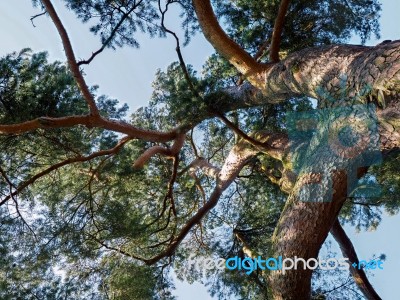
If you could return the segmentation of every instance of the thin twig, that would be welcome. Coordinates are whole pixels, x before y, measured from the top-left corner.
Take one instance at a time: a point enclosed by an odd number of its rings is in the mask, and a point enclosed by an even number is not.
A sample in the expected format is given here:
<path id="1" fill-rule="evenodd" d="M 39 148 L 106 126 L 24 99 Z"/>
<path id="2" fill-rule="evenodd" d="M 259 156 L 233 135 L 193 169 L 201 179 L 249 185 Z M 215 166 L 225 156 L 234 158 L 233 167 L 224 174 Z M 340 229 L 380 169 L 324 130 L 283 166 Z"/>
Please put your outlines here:
<path id="1" fill-rule="evenodd" d="M 31 17 L 30 20 L 33 26 L 33 27 L 37 27 L 36 26 L 33 21 L 35 20 L 33 19 L 35 19 L 46 14 L 47 13 L 45 10 L 44 12 L 37 14 Z"/>
<path id="2" fill-rule="evenodd" d="M 129 16 L 143 1 L 144 0 L 140 1 L 134 5 L 132 7 L 128 12 L 124 13 L 120 20 L 115 27 L 114 27 L 109 36 L 99 49 L 97 51 L 93 52 L 89 59 L 77 62 L 77 65 L 80 66 L 86 64 L 90 64 L 95 57 L 104 51 L 107 46 L 109 46 L 109 45 L 116 34 L 118 30 Z"/>

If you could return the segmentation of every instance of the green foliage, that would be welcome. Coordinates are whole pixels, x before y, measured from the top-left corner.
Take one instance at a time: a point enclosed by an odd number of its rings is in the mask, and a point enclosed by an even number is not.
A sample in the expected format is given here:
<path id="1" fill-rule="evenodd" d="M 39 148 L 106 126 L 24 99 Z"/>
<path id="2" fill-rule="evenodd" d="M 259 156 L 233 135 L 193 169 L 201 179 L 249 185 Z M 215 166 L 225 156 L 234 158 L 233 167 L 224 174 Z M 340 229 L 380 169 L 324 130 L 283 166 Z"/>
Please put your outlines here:
<path id="1" fill-rule="evenodd" d="M 267 274 L 259 273 L 249 276 L 239 272 L 215 272 L 204 275 L 187 266 L 188 257 L 193 253 L 198 257 L 217 257 L 244 256 L 244 241 L 256 255 L 269 256 L 273 231 L 287 198 L 270 179 L 269 168 L 277 179 L 282 176 L 279 163 L 261 153 L 249 162 L 232 185 L 222 196 L 217 206 L 188 235 L 175 254 L 150 267 L 136 259 L 153 257 L 165 249 L 186 223 L 206 202 L 217 182 L 200 171 L 189 172 L 189 166 L 199 156 L 220 168 L 239 137 L 212 115 L 213 110 L 223 109 L 220 89 L 241 84 L 240 75 L 220 55 L 214 54 L 206 62 L 200 76 L 190 65 L 188 71 L 194 89 L 201 97 L 196 96 L 178 63 L 173 63 L 164 71 L 158 70 L 153 86 L 154 90 L 149 106 L 136 110 L 128 120 L 125 115 L 129 107 L 119 105 L 117 100 L 98 94 L 96 85 L 91 88 L 102 116 L 126 121 L 145 129 L 168 131 L 180 124 L 191 126 L 208 116 L 191 131 L 179 156 L 178 172 L 173 185 L 173 199 L 167 195 L 173 173 L 173 162 L 160 156 L 153 156 L 143 169 L 137 171 L 131 166 L 143 152 L 157 144 L 138 140 L 130 141 L 116 154 L 64 166 L 39 179 L 0 208 L 0 299 L 173 299 L 171 292 L 173 285 L 169 276 L 173 268 L 179 278 L 207 283 L 211 293 L 221 299 L 261 299 L 268 296 Z M 67 67 L 59 62 L 49 63 L 46 53 L 33 54 L 27 49 L 0 59 L 0 124 L 8 124 L 26 121 L 42 116 L 55 117 L 86 114 L 88 110 Z M 3 199 L 20 184 L 60 161 L 115 147 L 120 136 L 105 130 L 78 127 L 66 129 L 41 130 L 16 136 L 0 136 L 0 167 L 12 182 L 0 181 L 0 193 Z M 293 0 L 283 33 L 282 55 L 307 47 L 345 42 L 354 32 L 360 35 L 363 42 L 379 30 L 377 18 L 380 7 L 376 0 L 356 0 L 314 1 Z M 160 14 L 157 1 L 64 0 L 65 4 L 84 22 L 90 22 L 91 30 L 109 47 L 138 46 L 138 31 L 147 33 L 152 37 L 166 34 L 159 28 Z M 215 1 L 217 15 L 223 21 L 230 35 L 253 55 L 270 35 L 280 1 L 265 0 L 261 1 L 238 0 L 234 1 Z M 311 99 L 300 97 L 281 104 L 271 104 L 228 112 L 227 116 L 235 125 L 248 134 L 261 130 L 272 132 L 284 132 L 286 111 L 312 110 Z M 377 227 L 383 209 L 392 214 L 398 212 L 399 202 L 380 198 L 349 201 L 341 214 L 344 220 L 363 229 Z M 399 191 L 398 163 L 390 161 L 381 168 L 371 171 L 370 180 L 378 180 L 385 188 L 385 195 L 393 197 Z M 187 42 L 198 28 L 190 0 L 171 2 L 180 8 L 184 32 Z M 325 279 L 332 286 L 341 274 L 324 275 L 316 278 L 315 282 Z M 329 289 L 315 283 L 314 295 L 321 295 Z M 119 25 L 120 19 L 137 5 L 132 13 Z M 176 217 L 172 212 L 172 199 L 177 209 Z M 262 61 L 267 61 L 265 52 Z"/>
<path id="2" fill-rule="evenodd" d="M 120 300 L 130 299 L 135 300 L 139 300 L 154 299 L 154 287 L 156 283 L 153 273 L 150 267 L 136 265 L 135 263 L 113 259 L 105 263 L 110 264 L 106 267 L 112 270 L 106 283 L 109 287 L 108 294 L 111 299 Z"/>
<path id="3" fill-rule="evenodd" d="M 321 1 L 298 0 L 292 1 L 286 19 L 282 39 L 281 52 L 285 54 L 308 47 L 346 42 L 354 34 L 358 35 L 363 43 L 370 38 L 371 34 L 379 35 L 379 19 L 380 5 L 376 0 L 332 0 Z M 281 1 L 273 0 L 252 1 L 246 0 L 236 0 L 234 1 L 214 1 L 217 8 L 217 13 L 226 23 L 227 31 L 249 52 L 255 54 L 268 38 L 271 38 L 275 19 Z"/>
<path id="4" fill-rule="evenodd" d="M 398 214 L 400 207 L 400 201 L 397 196 L 400 191 L 400 181 L 399 174 L 400 170 L 398 160 L 399 162 L 399 153 L 394 152 L 382 163 L 384 164 L 371 167 L 367 175 L 360 180 L 361 184 L 366 183 L 370 183 L 377 184 L 381 190 L 380 194 L 374 197 L 370 197 L 368 193 L 360 193 L 351 198 L 345 205 L 341 212 L 341 216 L 343 221 L 355 226 L 357 230 L 375 230 L 379 225 L 382 219 L 382 215 L 385 213 L 388 215 L 394 215 Z"/>
<path id="5" fill-rule="evenodd" d="M 48 63 L 47 58 L 48 54 L 44 52 L 33 54 L 30 49 L 23 49 L 22 51 L 8 55 L 0 60 L 0 78 L 1 82 L 0 87 L 0 119 L 2 124 L 9 123 L 15 123 L 43 116 L 57 117 L 69 112 L 74 111 L 74 113 L 81 114 L 86 112 L 86 106 L 72 77 L 69 72 L 67 67 L 59 62 Z"/>

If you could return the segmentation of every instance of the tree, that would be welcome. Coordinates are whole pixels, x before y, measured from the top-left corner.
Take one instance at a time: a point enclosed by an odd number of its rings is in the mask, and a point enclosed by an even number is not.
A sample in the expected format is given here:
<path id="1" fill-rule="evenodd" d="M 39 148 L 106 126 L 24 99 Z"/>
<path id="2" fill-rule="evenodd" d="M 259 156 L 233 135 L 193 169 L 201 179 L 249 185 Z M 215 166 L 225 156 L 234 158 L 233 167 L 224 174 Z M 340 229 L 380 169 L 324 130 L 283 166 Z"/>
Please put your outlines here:
<path id="1" fill-rule="evenodd" d="M 1 174 L 1 293 L 2 298 L 47 299 L 72 298 L 83 299 L 170 299 L 172 283 L 168 275 L 173 265 L 179 277 L 198 281 L 203 275 L 187 266 L 189 255 L 252 258 L 258 256 L 316 258 L 329 232 L 333 234 L 345 257 L 358 263 L 358 256 L 340 224 L 346 221 L 368 229 L 378 225 L 382 208 L 395 215 L 400 205 L 393 197 L 399 190 L 398 172 L 400 63 L 400 41 L 388 41 L 372 47 L 344 44 L 353 33 L 360 35 L 362 42 L 379 32 L 379 4 L 376 0 L 295 1 L 251 0 L 216 1 L 213 8 L 209 0 L 153 1 L 64 0 L 65 4 L 84 22 L 91 22 L 93 34 L 100 34 L 102 46 L 86 60 L 77 61 L 67 31 L 50 0 L 34 0 L 34 4 L 43 8 L 43 13 L 50 17 L 62 40 L 68 65 L 48 62 L 46 53 L 33 54 L 27 49 L 3 57 L 0 62 Z M 148 107 L 139 109 L 128 120 L 125 116 L 128 107 L 97 93 L 97 88 L 87 86 L 83 70 L 107 48 L 138 45 L 135 35 L 137 31 L 163 37 L 168 35 L 175 39 L 178 61 L 156 74 L 153 96 Z M 249 299 L 324 299 L 334 292 L 343 293 L 354 282 L 367 299 L 380 299 L 362 269 L 349 267 L 354 280 L 339 283 L 338 274 L 325 290 L 317 284 L 330 277 L 326 274 L 310 270 L 258 271 L 246 277 L 242 273 L 223 271 L 210 274 L 211 292 L 227 299 L 233 294 Z M 171 6 L 180 7 L 185 44 L 199 29 L 217 52 L 204 64 L 204 76 L 200 76 L 184 62 L 179 35 L 164 25 Z M 381 196 L 370 189 L 377 181 L 383 186 Z M 192 270 L 189 274 L 182 271 L 186 267 Z M 370 166 L 381 161 L 381 166 Z"/>

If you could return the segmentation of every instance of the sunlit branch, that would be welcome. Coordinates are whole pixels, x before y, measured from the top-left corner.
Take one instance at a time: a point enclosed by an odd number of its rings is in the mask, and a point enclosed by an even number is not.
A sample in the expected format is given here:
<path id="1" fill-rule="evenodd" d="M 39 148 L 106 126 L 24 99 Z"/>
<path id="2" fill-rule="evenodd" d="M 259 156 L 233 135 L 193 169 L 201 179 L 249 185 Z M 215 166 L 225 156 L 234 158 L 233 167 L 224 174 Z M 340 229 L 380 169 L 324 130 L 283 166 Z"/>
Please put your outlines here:
<path id="1" fill-rule="evenodd" d="M 194 160 L 188 167 L 181 171 L 181 173 L 187 171 L 185 170 L 189 170 L 190 175 L 198 169 L 200 169 L 208 176 L 214 178 L 218 178 L 218 175 L 221 170 L 221 169 L 213 165 L 204 158 L 201 157 Z"/>
<path id="2" fill-rule="evenodd" d="M 133 167 L 138 169 L 143 168 L 146 163 L 154 156 L 158 154 L 171 158 L 174 158 L 179 152 L 183 146 L 185 141 L 185 134 L 179 134 L 175 140 L 175 141 L 171 148 L 167 148 L 162 146 L 154 146 L 148 149 L 138 158 L 137 159 L 133 165 Z"/>
<path id="3" fill-rule="evenodd" d="M 227 35 L 221 27 L 213 11 L 211 4 L 209 0 L 193 0 L 193 3 L 199 23 L 206 38 L 219 53 L 235 66 L 237 70 L 251 81 L 251 77 L 255 75 L 264 67 L 260 64 Z"/>
<path id="4" fill-rule="evenodd" d="M 46 10 L 56 27 L 63 43 L 64 49 L 70 69 L 84 98 L 88 105 L 90 110 L 91 115 L 99 117 L 100 115 L 99 111 L 96 105 L 95 100 L 87 85 L 85 80 L 80 70 L 76 60 L 75 56 L 68 34 L 63 24 L 53 6 L 50 0 L 41 0 Z"/>
<path id="5" fill-rule="evenodd" d="M 279 8 L 277 17 L 276 17 L 273 31 L 272 35 L 272 39 L 270 49 L 270 60 L 273 62 L 277 62 L 280 60 L 279 57 L 279 53 L 281 41 L 281 38 L 285 20 L 285 17 L 289 7 L 290 0 L 281 0 L 280 6 Z"/>
<path id="6" fill-rule="evenodd" d="M 179 136 L 180 128 L 175 129 L 169 132 L 165 133 L 137 128 L 126 122 L 106 119 L 101 117 L 97 117 L 90 115 L 81 115 L 77 116 L 70 116 L 57 118 L 43 117 L 17 124 L 0 125 L 0 134 L 20 134 L 33 131 L 37 129 L 58 128 L 68 128 L 80 125 L 86 126 L 88 128 L 100 128 L 125 134 L 130 137 L 152 142 L 167 142 L 173 140 Z"/>

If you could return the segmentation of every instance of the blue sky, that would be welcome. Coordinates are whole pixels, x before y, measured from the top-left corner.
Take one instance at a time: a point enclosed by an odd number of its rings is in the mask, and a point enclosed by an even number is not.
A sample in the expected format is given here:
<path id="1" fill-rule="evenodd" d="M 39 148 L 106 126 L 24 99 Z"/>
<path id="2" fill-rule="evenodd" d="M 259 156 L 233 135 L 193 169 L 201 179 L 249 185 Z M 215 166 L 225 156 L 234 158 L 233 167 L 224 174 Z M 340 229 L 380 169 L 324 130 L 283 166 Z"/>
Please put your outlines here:
<path id="1" fill-rule="evenodd" d="M 158 68 L 164 69 L 173 61 L 177 60 L 175 52 L 175 45 L 173 39 L 149 39 L 145 37 L 140 37 L 141 45 L 139 50 L 130 48 L 118 49 L 116 54 L 113 50 L 108 50 L 101 54 L 90 66 L 85 68 L 86 77 L 89 85 L 98 84 L 100 93 L 109 95 L 129 104 L 131 110 L 146 105 L 152 92 L 151 83 Z M 35 20 L 36 27 L 33 27 L 29 19 L 40 11 L 32 8 L 30 0 L 24 0 L 12 1 L 0 0 L 0 39 L 1 43 L 0 56 L 29 46 L 35 51 L 48 51 L 51 60 L 66 61 L 62 48 L 61 42 L 53 25 L 48 18 L 42 17 Z M 398 276 L 398 271 L 400 267 L 400 239 L 399 235 L 400 221 L 400 216 L 391 217 L 385 216 L 377 231 L 356 233 L 354 228 L 346 226 L 346 230 L 353 242 L 360 259 L 369 259 L 375 254 L 385 253 L 387 257 L 383 271 L 376 271 L 371 281 L 383 299 L 396 300 L 400 298 L 400 288 Z M 78 58 L 88 58 L 99 46 L 99 39 L 90 35 L 87 25 L 82 25 L 72 13 L 63 9 L 59 1 L 53 1 L 69 33 Z M 400 38 L 400 23 L 398 14 L 400 10 L 400 0 L 382 0 L 383 8 L 381 20 L 381 40 Z M 193 65 L 195 69 L 200 70 L 202 64 L 213 51 L 211 47 L 201 35 L 197 35 L 189 46 L 183 49 L 183 53 L 187 62 Z M 177 289 L 175 293 L 180 299 L 202 300 L 211 299 L 202 284 L 190 284 L 177 282 Z M 373 45 L 380 42 L 373 40 L 367 44 Z M 358 43 L 358 39 L 354 38 L 351 42 Z"/>

